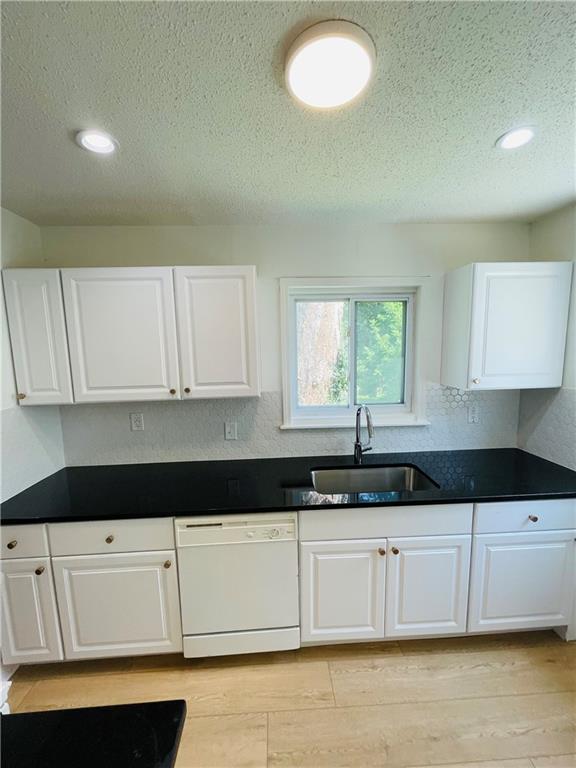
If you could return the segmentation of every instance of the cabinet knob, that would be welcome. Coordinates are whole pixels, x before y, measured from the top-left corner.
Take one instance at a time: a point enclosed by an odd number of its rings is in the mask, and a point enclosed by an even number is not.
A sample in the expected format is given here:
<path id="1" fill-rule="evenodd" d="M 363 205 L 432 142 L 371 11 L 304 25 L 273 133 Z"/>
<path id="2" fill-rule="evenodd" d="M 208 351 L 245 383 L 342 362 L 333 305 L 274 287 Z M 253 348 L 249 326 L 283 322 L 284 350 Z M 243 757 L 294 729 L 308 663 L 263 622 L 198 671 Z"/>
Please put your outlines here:
<path id="1" fill-rule="evenodd" d="M 45 566 L 41 566 L 35 569 L 35 574 L 39 576 L 43 574 L 45 570 Z"/>
<path id="2" fill-rule="evenodd" d="M 17 393 L 16 397 L 18 401 L 19 400 L 22 400 L 26 398 L 26 394 L 24 393 Z"/>
<path id="3" fill-rule="evenodd" d="M 472 381 L 472 383 L 477 385 L 480 384 L 480 378 L 473 378 Z"/>
<path id="4" fill-rule="evenodd" d="M 396 555 L 400 554 L 399 553 L 399 549 L 396 547 L 392 547 L 392 553 Z"/>
<path id="5" fill-rule="evenodd" d="M 14 549 L 17 545 L 17 540 L 13 540 L 7 543 L 7 548 L 10 550 Z"/>
<path id="6" fill-rule="evenodd" d="M 172 564 L 171 560 L 166 560 L 163 565 L 166 569 L 170 568 Z"/>
<path id="7" fill-rule="evenodd" d="M 530 521 L 535 523 L 539 520 L 538 516 L 534 515 L 529 515 L 528 518 Z"/>
<path id="8" fill-rule="evenodd" d="M 171 395 L 175 395 L 176 393 L 176 389 L 172 388 L 169 391 L 169 392 Z"/>
<path id="9" fill-rule="evenodd" d="M 188 394 L 192 391 L 191 390 L 189 387 L 185 387 L 184 390 L 185 393 Z"/>
<path id="10" fill-rule="evenodd" d="M 106 537 L 105 541 L 109 544 L 113 543 L 114 539 L 114 536 L 112 535 L 110 535 Z"/>
<path id="11" fill-rule="evenodd" d="M 379 556 L 385 556 L 386 552 L 387 551 L 383 548 L 381 547 L 377 549 Z"/>

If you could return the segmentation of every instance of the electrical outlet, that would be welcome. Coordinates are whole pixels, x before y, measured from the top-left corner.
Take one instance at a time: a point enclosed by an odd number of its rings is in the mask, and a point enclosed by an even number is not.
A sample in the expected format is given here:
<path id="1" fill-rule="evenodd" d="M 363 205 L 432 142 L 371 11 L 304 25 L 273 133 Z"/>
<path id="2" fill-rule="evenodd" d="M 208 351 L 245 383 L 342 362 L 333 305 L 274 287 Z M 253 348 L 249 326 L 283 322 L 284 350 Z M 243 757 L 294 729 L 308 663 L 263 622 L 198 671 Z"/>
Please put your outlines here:
<path id="1" fill-rule="evenodd" d="M 480 411 L 478 403 L 470 403 L 468 406 L 468 423 L 472 424 L 476 424 L 480 423 Z"/>
<path id="2" fill-rule="evenodd" d="M 237 426 L 237 422 L 225 422 L 224 427 L 225 425 L 225 440 L 238 440 Z"/>
<path id="3" fill-rule="evenodd" d="M 143 413 L 129 413 L 130 423 L 130 427 L 131 431 L 144 431 L 144 420 Z"/>

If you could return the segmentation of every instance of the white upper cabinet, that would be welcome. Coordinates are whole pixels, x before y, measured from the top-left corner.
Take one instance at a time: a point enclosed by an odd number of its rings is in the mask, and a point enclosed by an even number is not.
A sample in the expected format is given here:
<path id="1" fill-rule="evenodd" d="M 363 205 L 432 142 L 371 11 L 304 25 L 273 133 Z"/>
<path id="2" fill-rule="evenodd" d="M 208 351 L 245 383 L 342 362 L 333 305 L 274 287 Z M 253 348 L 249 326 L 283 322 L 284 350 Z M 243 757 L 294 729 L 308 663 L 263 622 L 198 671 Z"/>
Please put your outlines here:
<path id="1" fill-rule="evenodd" d="M 535 262 L 531 263 L 474 263 L 446 275 L 441 383 L 445 385 L 468 389 L 516 389 L 558 387 L 562 382 L 572 268 L 570 262 Z"/>
<path id="2" fill-rule="evenodd" d="M 27 405 L 60 404 L 73 402 L 72 389 L 59 270 L 45 269 L 9 269 L 3 271 L 3 279 L 9 328 L 20 404 Z"/>
<path id="3" fill-rule="evenodd" d="M 220 267 L 176 267 L 174 271 L 180 351 L 181 386 L 184 398 L 205 398 L 258 396 L 260 392 L 256 321 L 255 270 L 254 266 L 224 266 Z"/>
<path id="4" fill-rule="evenodd" d="M 168 400 L 179 397 L 179 387 L 172 268 L 90 268 L 61 270 L 69 338 L 70 352 L 75 398 L 77 402 Z"/>

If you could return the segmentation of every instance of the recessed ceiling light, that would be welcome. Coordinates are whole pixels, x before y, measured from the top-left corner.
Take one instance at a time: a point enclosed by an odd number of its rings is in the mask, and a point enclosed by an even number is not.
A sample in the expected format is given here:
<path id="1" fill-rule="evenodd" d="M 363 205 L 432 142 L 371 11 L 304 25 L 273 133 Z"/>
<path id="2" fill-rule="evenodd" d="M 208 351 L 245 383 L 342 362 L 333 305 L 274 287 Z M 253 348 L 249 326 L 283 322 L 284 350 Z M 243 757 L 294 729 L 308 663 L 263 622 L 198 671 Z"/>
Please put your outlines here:
<path id="1" fill-rule="evenodd" d="M 534 129 L 530 127 L 523 127 L 511 130 L 502 135 L 496 142 L 496 146 L 503 149 L 514 149 L 525 145 L 533 139 L 535 135 Z"/>
<path id="2" fill-rule="evenodd" d="M 350 102 L 364 90 L 372 77 L 376 54 L 374 44 L 367 32 L 355 24 L 345 21 L 329 21 L 319 23 L 309 28 L 297 37 L 289 50 L 285 67 L 287 88 L 293 97 L 307 105 L 322 109 L 334 108 Z"/>
<path id="3" fill-rule="evenodd" d="M 76 135 L 76 142 L 83 148 L 92 152 L 100 154 L 109 154 L 115 151 L 116 147 L 116 143 L 112 136 L 104 132 L 96 130 L 81 130 Z"/>

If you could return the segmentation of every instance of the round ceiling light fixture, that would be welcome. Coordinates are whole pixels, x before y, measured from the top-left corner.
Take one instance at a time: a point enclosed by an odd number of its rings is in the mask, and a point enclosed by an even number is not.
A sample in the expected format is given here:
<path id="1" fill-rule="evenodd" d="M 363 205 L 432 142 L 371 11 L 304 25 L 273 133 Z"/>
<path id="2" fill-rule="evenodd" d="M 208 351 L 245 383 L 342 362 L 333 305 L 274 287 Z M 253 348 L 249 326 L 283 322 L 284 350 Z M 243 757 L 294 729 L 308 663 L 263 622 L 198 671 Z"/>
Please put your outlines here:
<path id="1" fill-rule="evenodd" d="M 331 109 L 345 104 L 351 101 L 364 91 L 373 74 L 376 56 L 375 46 L 369 34 L 356 24 L 346 21 L 326 21 L 311 26 L 298 36 L 290 48 L 286 59 L 285 72 L 287 88 L 293 97 L 306 105 L 320 109 Z"/>
<path id="2" fill-rule="evenodd" d="M 118 144 L 111 135 L 105 132 L 97 130 L 81 130 L 76 135 L 76 141 L 79 146 L 89 151 L 100 154 L 110 154 L 114 152 Z"/>
<path id="3" fill-rule="evenodd" d="M 508 131 L 498 138 L 496 142 L 496 146 L 502 149 L 516 149 L 529 143 L 535 137 L 535 131 L 532 127 L 526 126 Z"/>

